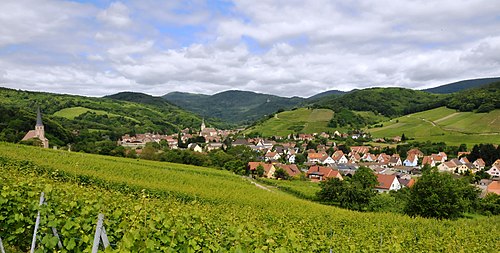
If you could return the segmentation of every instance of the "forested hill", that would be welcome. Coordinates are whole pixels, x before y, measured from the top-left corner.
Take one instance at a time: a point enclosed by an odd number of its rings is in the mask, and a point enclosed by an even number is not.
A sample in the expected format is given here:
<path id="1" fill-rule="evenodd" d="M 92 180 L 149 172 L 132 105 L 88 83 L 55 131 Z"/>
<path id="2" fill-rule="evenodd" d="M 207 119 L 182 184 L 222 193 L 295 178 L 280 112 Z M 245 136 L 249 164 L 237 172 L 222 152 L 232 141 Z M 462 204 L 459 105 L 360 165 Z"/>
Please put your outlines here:
<path id="1" fill-rule="evenodd" d="M 370 89 L 356 90 L 341 96 L 326 96 L 315 102 L 311 105 L 318 108 L 326 108 L 336 110 L 340 108 L 344 108 L 357 111 L 370 111 L 384 115 L 384 116 L 393 117 L 434 108 L 438 107 L 443 105 L 444 101 L 442 96 L 425 92 L 402 88 L 368 88 Z"/>
<path id="2" fill-rule="evenodd" d="M 205 95 L 186 93 L 175 92 L 167 94 L 162 98 L 185 109 L 196 113 L 206 117 L 220 119 L 229 123 L 241 125 L 250 124 L 264 116 L 272 114 L 281 109 L 289 109 L 302 103 L 305 99 L 297 97 L 288 98 L 246 91 L 238 91 L 235 90 L 222 92 L 214 95 Z"/>
<path id="3" fill-rule="evenodd" d="M 187 127 L 198 127 L 201 123 L 201 118 L 191 113 L 165 102 L 146 104 L 103 98 L 94 98 L 78 96 L 24 91 L 0 88 L 0 134 L 0 141 L 19 142 L 26 132 L 34 128 L 36 116 L 36 106 L 40 105 L 47 134 L 51 144 L 60 146 L 75 142 L 83 143 L 82 139 L 88 142 L 106 140 L 116 140 L 124 133 L 142 133 L 147 132 L 174 133 Z"/>
<path id="4" fill-rule="evenodd" d="M 447 94 L 457 92 L 464 90 L 473 88 L 477 88 L 500 81 L 500 77 L 496 77 L 494 78 L 487 78 L 475 79 L 465 80 L 448 84 L 436 87 L 423 90 L 424 91 L 432 93 L 443 94 Z"/>

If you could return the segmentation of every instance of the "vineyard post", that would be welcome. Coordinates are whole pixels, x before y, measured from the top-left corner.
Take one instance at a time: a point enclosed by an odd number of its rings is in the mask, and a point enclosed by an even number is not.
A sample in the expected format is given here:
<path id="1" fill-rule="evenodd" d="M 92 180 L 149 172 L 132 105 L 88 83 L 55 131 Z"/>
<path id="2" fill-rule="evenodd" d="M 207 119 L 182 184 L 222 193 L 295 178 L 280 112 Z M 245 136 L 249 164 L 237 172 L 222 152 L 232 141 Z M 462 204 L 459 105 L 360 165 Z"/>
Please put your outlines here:
<path id="1" fill-rule="evenodd" d="M 4 247 L 2 241 L 0 237 L 0 251 L 1 253 L 5 253 Z"/>
<path id="2" fill-rule="evenodd" d="M 102 241 L 105 249 L 106 248 L 110 246 L 105 229 L 103 225 L 104 215 L 100 213 L 98 216 L 98 218 L 94 239 L 92 250 L 92 253 L 97 253 L 99 248 L 99 245 L 102 239 Z"/>
<path id="3" fill-rule="evenodd" d="M 39 226 L 40 220 L 40 209 L 37 214 L 36 222 L 35 223 L 35 227 L 34 229 L 32 242 L 31 246 L 30 253 L 34 253 L 35 248 L 36 244 L 36 240 L 37 232 Z M 39 206 L 40 206 L 43 204 L 44 200 L 44 192 L 42 192 L 40 197 Z"/>

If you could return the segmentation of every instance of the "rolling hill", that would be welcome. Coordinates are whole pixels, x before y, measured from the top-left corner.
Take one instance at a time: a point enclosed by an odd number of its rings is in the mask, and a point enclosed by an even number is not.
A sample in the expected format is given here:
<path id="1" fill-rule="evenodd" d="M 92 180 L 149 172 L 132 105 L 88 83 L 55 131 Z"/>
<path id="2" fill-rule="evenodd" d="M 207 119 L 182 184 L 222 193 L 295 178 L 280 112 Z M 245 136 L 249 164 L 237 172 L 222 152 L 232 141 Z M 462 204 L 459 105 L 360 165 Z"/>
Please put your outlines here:
<path id="1" fill-rule="evenodd" d="M 40 209 L 42 216 L 39 233 L 46 239 L 38 241 L 39 251 L 54 251 L 56 247 L 49 227 L 57 228 L 62 239 L 63 251 L 90 252 L 97 214 L 102 213 L 107 234 L 110 240 L 112 252 L 196 252 L 200 251 L 219 252 L 343 252 L 361 251 L 414 252 L 459 252 L 463 251 L 480 252 L 494 251 L 498 246 L 497 234 L 490 232 L 496 229 L 500 216 L 480 217 L 472 219 L 443 220 L 412 217 L 391 213 L 354 212 L 301 199 L 277 190 L 264 187 L 256 187 L 251 180 L 225 171 L 207 168 L 168 163 L 119 158 L 55 150 L 46 150 L 28 146 L 0 143 L 0 184 L 2 188 L 0 211 L 3 220 L 0 224 L 0 234 L 3 244 L 23 252 L 28 252 L 40 192 L 44 191 L 48 203 Z"/>
<path id="2" fill-rule="evenodd" d="M 311 134 L 314 133 L 328 132 L 332 133 L 337 130 L 340 131 L 345 131 L 350 129 L 340 127 L 338 128 L 333 128 L 328 126 L 329 121 L 333 118 L 334 112 L 328 109 L 315 109 L 299 108 L 290 111 L 286 111 L 275 114 L 274 117 L 259 122 L 245 130 L 245 133 L 258 133 L 258 135 L 267 137 L 276 135 L 284 137 L 290 134 L 307 133 Z M 370 122 L 377 122 L 386 120 L 388 118 L 369 112 L 353 112 Z"/>
<path id="3" fill-rule="evenodd" d="M 74 142 L 77 136 L 81 137 L 88 132 L 99 132 L 103 138 L 115 140 L 124 133 L 140 133 L 147 132 L 174 133 L 187 127 L 198 127 L 201 123 L 201 118 L 167 102 L 157 99 L 155 103 L 147 104 L 124 101 L 106 98 L 94 98 L 79 96 L 23 91 L 0 88 L 0 110 L 2 111 L 0 129 L 0 140 L 15 142 L 21 140 L 25 133 L 35 125 L 36 105 L 40 105 L 47 135 L 53 145 L 61 146 Z"/>
<path id="4" fill-rule="evenodd" d="M 377 114 L 381 114 L 388 117 L 394 117 L 438 107 L 444 105 L 444 97 L 439 95 L 433 94 L 426 92 L 402 88 L 370 88 L 366 89 L 353 91 L 341 96 L 326 96 L 311 104 L 317 108 L 326 108 L 336 110 L 343 108 L 355 111 L 371 111 Z"/>
<path id="5" fill-rule="evenodd" d="M 443 94 L 447 94 L 457 92 L 468 89 L 474 88 L 478 88 L 485 85 L 500 81 L 500 77 L 497 77 L 493 78 L 485 78 L 465 80 L 452 83 L 439 86 L 422 90 L 431 93 Z"/>
<path id="6" fill-rule="evenodd" d="M 226 91 L 209 96 L 197 94 L 175 92 L 167 94 L 162 98 L 180 107 L 208 118 L 214 118 L 219 119 L 228 123 L 239 125 L 248 125 L 265 116 L 272 114 L 281 109 L 289 109 L 302 103 L 305 99 L 297 97 L 288 98 L 265 94 L 245 91 Z"/>
<path id="7" fill-rule="evenodd" d="M 413 138 L 418 141 L 445 142 L 450 145 L 458 145 L 464 143 L 471 147 L 473 144 L 486 143 L 500 144 L 500 110 L 497 109 L 487 113 L 461 112 L 444 107 L 440 107 L 435 109 L 407 115 L 384 122 L 382 122 L 382 127 L 367 129 L 374 137 L 389 137 L 400 136 L 404 133 L 408 137 Z"/>

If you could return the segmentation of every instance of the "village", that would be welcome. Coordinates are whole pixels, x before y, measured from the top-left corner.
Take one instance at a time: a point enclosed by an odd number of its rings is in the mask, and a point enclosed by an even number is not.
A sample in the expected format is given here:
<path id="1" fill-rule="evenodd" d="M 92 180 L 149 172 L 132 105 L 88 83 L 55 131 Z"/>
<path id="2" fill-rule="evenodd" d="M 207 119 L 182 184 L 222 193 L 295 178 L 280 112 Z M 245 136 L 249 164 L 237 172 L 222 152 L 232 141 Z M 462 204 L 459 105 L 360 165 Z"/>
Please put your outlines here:
<path id="1" fill-rule="evenodd" d="M 351 146 L 347 148 L 343 145 L 337 145 L 336 139 L 348 139 L 371 138 L 365 133 L 355 133 L 349 134 L 336 131 L 332 134 L 324 133 L 290 135 L 285 138 L 277 136 L 270 138 L 246 138 L 241 134 L 241 130 L 220 130 L 213 128 L 207 128 L 203 120 L 199 133 L 191 129 L 184 129 L 178 134 L 170 135 L 150 134 L 123 135 L 118 144 L 122 146 L 134 149 L 139 156 L 147 143 L 166 143 L 170 149 L 184 149 L 203 154 L 216 150 L 224 150 L 231 146 L 244 146 L 258 154 L 257 159 L 248 162 L 246 166 L 247 173 L 266 178 L 279 180 L 297 178 L 304 178 L 312 182 L 319 182 L 334 178 L 352 177 L 361 166 L 369 168 L 377 175 L 378 184 L 375 189 L 380 192 L 396 191 L 405 187 L 411 187 L 421 174 L 424 167 L 437 167 L 439 172 L 461 175 L 472 174 L 483 171 L 489 175 L 488 179 L 484 178 L 476 182 L 476 186 L 481 189 L 483 196 L 489 193 L 500 194 L 500 159 L 495 161 L 486 171 L 486 162 L 481 157 L 471 162 L 465 157 L 471 152 L 459 152 L 450 156 L 444 152 L 425 154 L 417 148 L 413 148 L 407 151 L 404 157 L 397 154 L 389 155 L 380 151 L 381 147 L 363 146 Z M 373 139 L 372 142 L 402 142 L 401 137 L 397 136 L 386 139 Z M 315 141 L 319 141 L 324 144 L 310 145 Z M 198 142 L 188 142 L 196 139 Z M 180 147 L 182 142 L 185 147 Z"/>

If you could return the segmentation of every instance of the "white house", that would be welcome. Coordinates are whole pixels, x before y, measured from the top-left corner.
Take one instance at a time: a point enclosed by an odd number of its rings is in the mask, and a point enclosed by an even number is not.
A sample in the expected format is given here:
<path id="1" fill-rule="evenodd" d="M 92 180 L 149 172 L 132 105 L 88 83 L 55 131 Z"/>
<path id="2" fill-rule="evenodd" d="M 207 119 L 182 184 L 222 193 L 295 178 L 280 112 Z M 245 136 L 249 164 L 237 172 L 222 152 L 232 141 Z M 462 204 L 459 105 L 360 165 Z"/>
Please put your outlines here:
<path id="1" fill-rule="evenodd" d="M 377 174 L 378 185 L 375 187 L 378 192 L 387 192 L 393 190 L 397 191 L 398 190 L 402 188 L 400 183 L 396 176 L 397 175 L 392 174 L 394 175 Z"/>
<path id="2" fill-rule="evenodd" d="M 407 158 L 403 163 L 403 165 L 409 167 L 413 167 L 418 165 L 418 158 L 417 156 L 413 154 L 409 154 Z"/>

